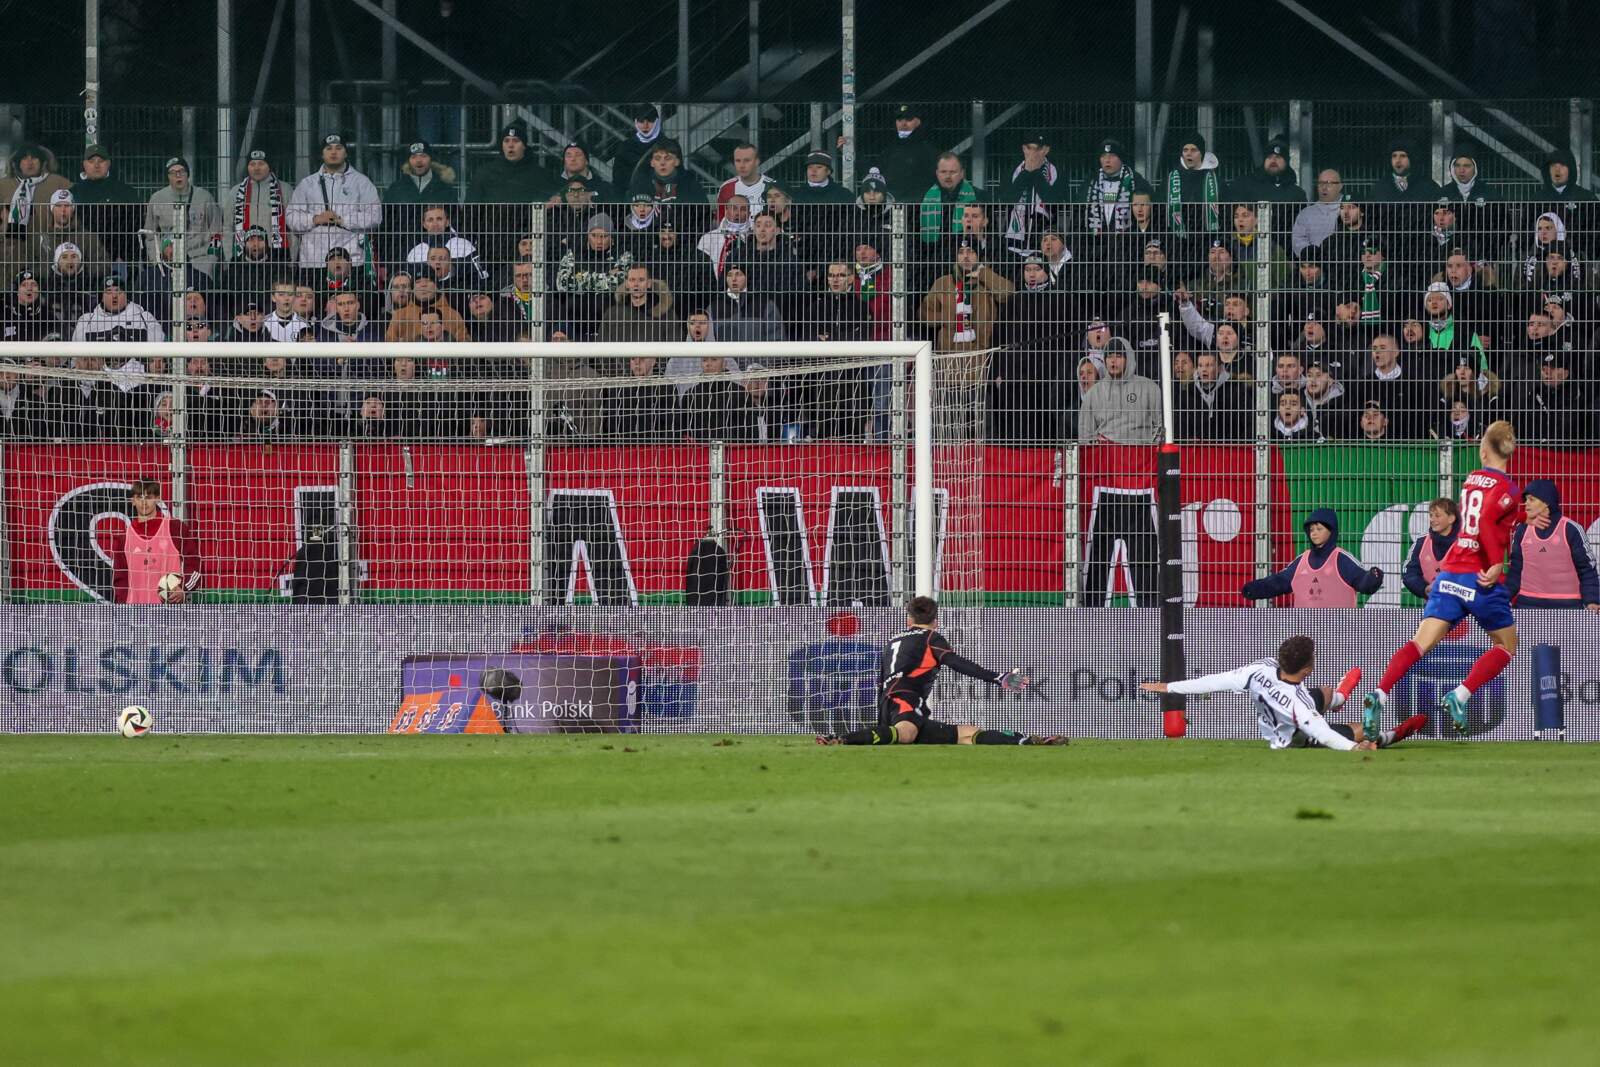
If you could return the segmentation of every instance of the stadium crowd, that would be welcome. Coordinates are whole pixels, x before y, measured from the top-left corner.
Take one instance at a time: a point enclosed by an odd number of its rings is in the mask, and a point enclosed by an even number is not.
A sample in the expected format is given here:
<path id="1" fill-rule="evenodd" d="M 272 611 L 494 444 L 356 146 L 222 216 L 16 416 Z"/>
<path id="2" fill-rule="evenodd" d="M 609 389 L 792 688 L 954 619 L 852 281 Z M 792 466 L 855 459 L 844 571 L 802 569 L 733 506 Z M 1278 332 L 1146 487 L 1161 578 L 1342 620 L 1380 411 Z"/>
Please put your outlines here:
<path id="1" fill-rule="evenodd" d="M 1023 133 L 1014 165 L 983 190 L 910 104 L 861 145 L 864 180 L 843 188 L 831 152 L 815 150 L 781 180 L 768 173 L 755 145 L 736 145 L 721 184 L 702 183 L 650 104 L 634 109 L 634 135 L 613 152 L 606 181 L 583 145 L 567 145 L 555 170 L 537 164 L 526 125 L 512 121 L 467 187 L 427 142 L 412 143 L 397 174 L 363 174 L 340 133 L 323 136 L 320 168 L 297 178 L 264 150 L 251 151 L 228 204 L 193 182 L 189 160 L 167 160 L 166 185 L 146 197 L 121 181 L 103 145 L 64 159 L 39 144 L 15 150 L 0 186 L 0 269 L 12 282 L 0 309 L 5 340 L 349 341 L 348 359 L 267 347 L 259 359 L 214 359 L 186 347 L 185 432 L 191 439 L 255 441 L 309 437 L 474 440 L 528 432 L 528 366 L 520 361 L 386 358 L 378 341 L 834 341 L 929 336 L 942 354 L 940 404 L 981 402 L 988 440 L 1019 444 L 1153 441 L 1161 430 L 1159 312 L 1172 314 L 1177 429 L 1182 440 L 1303 442 L 1474 439 L 1492 419 L 1512 417 L 1524 442 L 1558 445 L 1596 440 L 1595 294 L 1586 278 L 1600 205 L 1578 182 L 1574 157 L 1558 148 L 1542 161 L 1542 186 L 1509 190 L 1483 181 L 1473 155 L 1457 155 L 1442 186 L 1419 173 L 1417 148 L 1399 139 L 1378 163 L 1383 179 L 1355 189 L 1332 167 L 1316 172 L 1309 198 L 1279 137 L 1259 160 L 1219 160 L 1199 133 L 1178 134 L 1178 157 L 1148 176 L 1114 136 L 1085 158 L 1053 158 L 1049 132 Z M 871 440 L 887 428 L 888 379 L 875 369 L 751 379 L 752 361 L 655 359 L 644 346 L 631 360 L 549 360 L 545 376 L 581 379 L 551 392 L 543 432 L 576 440 Z M 173 431 L 166 362 L 80 357 L 34 362 L 92 373 L 65 379 L 0 368 L 0 436 L 25 439 L 159 440 Z M 236 378 L 282 381 L 240 388 Z"/>

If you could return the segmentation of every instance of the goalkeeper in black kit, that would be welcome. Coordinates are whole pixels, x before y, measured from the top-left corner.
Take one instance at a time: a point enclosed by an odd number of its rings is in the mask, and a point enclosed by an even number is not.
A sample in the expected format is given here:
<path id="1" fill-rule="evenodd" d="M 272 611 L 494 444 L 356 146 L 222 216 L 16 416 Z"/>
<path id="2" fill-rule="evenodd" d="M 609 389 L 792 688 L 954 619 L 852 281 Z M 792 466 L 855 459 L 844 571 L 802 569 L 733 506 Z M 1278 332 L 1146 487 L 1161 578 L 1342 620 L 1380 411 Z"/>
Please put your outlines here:
<path id="1" fill-rule="evenodd" d="M 946 667 L 960 674 L 1007 689 L 1020 688 L 1028 683 L 1019 670 L 993 672 L 957 654 L 945 637 L 937 632 L 937 603 L 930 597 L 918 596 L 908 604 L 908 628 L 892 636 L 880 657 L 877 724 L 840 735 L 818 736 L 818 745 L 958 744 L 1057 745 L 1068 743 L 1063 735 L 1034 735 L 1012 731 L 984 729 L 972 724 L 951 724 L 931 718 L 927 703 L 940 669 Z"/>

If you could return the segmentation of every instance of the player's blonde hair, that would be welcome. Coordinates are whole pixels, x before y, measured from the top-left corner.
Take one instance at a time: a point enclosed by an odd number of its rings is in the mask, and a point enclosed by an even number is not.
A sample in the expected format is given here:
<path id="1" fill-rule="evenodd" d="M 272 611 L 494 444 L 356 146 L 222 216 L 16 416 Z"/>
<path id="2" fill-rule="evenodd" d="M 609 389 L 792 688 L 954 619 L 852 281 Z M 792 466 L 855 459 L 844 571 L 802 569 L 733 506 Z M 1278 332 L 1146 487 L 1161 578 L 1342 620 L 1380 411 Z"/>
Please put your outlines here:
<path id="1" fill-rule="evenodd" d="M 1491 423 L 1484 431 L 1482 441 L 1502 460 L 1509 460 L 1516 449 L 1516 440 L 1514 428 L 1510 422 L 1502 419 Z"/>

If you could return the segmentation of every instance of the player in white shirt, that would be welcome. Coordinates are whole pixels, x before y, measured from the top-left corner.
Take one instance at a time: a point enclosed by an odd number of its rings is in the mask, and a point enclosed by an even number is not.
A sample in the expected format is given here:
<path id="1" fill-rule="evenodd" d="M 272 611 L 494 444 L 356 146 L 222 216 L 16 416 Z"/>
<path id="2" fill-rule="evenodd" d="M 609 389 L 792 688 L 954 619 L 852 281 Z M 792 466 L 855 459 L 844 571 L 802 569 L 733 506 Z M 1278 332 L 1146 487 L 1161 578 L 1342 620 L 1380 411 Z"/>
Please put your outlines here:
<path id="1" fill-rule="evenodd" d="M 1330 724 L 1324 714 L 1341 708 L 1361 680 L 1360 668 L 1350 669 L 1337 687 L 1307 686 L 1305 682 L 1315 668 L 1315 646 L 1311 638 L 1299 634 L 1283 642 L 1276 655 L 1236 669 L 1170 683 L 1146 682 L 1140 687 L 1148 692 L 1191 695 L 1236 691 L 1250 696 L 1255 707 L 1262 737 L 1273 749 L 1319 747 L 1348 751 L 1387 747 L 1421 730 L 1428 722 L 1427 715 L 1413 715 L 1391 731 L 1383 731 L 1375 738 L 1366 738 L 1361 725 Z"/>

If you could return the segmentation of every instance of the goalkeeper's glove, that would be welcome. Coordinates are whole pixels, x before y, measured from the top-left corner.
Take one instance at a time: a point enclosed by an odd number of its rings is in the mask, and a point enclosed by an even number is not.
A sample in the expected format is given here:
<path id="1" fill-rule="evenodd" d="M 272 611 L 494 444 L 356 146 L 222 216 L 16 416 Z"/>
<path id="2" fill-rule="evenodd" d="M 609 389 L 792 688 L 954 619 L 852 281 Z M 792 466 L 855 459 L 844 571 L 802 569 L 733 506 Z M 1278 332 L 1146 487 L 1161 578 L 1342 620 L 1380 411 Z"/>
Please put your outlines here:
<path id="1" fill-rule="evenodd" d="M 1008 691 L 1025 689 L 1030 681 L 1025 672 L 1025 668 L 1017 667 L 1008 670 L 1002 673 L 997 680 L 1001 688 Z"/>

